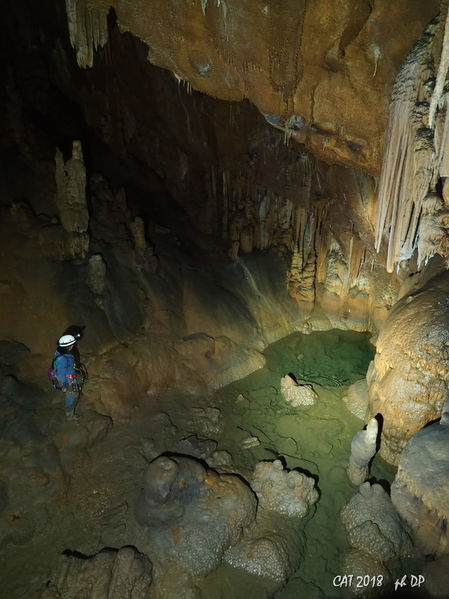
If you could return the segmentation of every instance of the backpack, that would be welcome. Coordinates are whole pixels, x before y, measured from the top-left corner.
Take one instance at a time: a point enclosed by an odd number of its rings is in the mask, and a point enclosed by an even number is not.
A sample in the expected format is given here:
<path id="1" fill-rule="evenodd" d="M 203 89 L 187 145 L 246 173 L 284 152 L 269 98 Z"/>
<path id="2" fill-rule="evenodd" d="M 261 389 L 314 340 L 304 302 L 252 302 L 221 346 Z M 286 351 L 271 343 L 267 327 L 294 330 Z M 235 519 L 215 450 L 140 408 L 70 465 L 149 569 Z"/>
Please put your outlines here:
<path id="1" fill-rule="evenodd" d="M 59 381 L 55 368 L 59 359 L 64 356 L 60 355 L 55 359 L 54 359 L 51 365 L 48 369 L 47 373 L 49 379 L 53 386 L 54 391 L 55 390 L 62 390 L 62 388 Z"/>

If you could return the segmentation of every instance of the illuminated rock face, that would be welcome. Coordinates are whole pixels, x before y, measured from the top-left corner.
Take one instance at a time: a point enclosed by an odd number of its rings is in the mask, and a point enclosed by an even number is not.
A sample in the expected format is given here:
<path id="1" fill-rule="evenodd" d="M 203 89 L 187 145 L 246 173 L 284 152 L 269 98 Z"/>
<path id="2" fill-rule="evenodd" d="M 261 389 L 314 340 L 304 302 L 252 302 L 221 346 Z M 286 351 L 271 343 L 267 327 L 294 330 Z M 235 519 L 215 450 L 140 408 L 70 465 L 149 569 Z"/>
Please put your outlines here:
<path id="1" fill-rule="evenodd" d="M 409 534 L 395 510 L 390 498 L 381 485 L 365 482 L 360 487 L 359 491 L 341 511 L 341 519 L 346 530 L 351 548 L 345 555 L 343 562 L 345 571 L 354 575 L 371 573 L 370 575 L 382 574 L 385 578 L 388 574 L 387 564 L 398 557 L 410 555 L 412 551 L 412 547 Z M 367 568 L 364 572 L 363 567 Z"/>
<path id="2" fill-rule="evenodd" d="M 438 556 L 449 555 L 449 535 L 446 524 L 449 517 L 449 507 L 447 499 L 449 492 L 449 466 L 448 458 L 449 436 L 449 403 L 446 403 L 440 421 L 421 430 L 412 437 L 406 444 L 400 459 L 397 474 L 391 490 L 392 501 L 401 516 L 410 526 L 419 545 L 428 553 L 432 553 Z"/>
<path id="3" fill-rule="evenodd" d="M 281 460 L 276 460 L 272 463 L 268 462 L 260 462 L 255 469 L 252 486 L 258 496 L 260 508 L 271 510 L 290 517 L 304 517 L 310 508 L 318 499 L 318 492 L 315 488 L 315 483 L 314 479 L 294 470 L 290 471 L 284 470 Z"/>
<path id="4" fill-rule="evenodd" d="M 378 423 L 375 417 L 368 422 L 366 429 L 358 432 L 354 437 L 351 444 L 351 452 L 349 464 L 347 470 L 348 476 L 352 483 L 357 486 L 364 482 L 368 476 L 369 470 L 369 463 L 376 452 L 376 444 L 378 433 Z"/>
<path id="5" fill-rule="evenodd" d="M 146 529 L 148 536 L 148 547 L 150 554 L 157 552 L 157 560 L 164 564 L 164 569 L 172 563 L 192 574 L 203 575 L 218 566 L 225 550 L 239 541 L 243 530 L 254 521 L 256 510 L 256 498 L 249 488 L 238 477 L 230 475 L 219 475 L 213 471 L 206 470 L 201 463 L 184 456 L 162 457 L 158 458 L 150 464 L 144 479 L 144 486 L 135 511 L 137 521 Z"/>
<path id="6" fill-rule="evenodd" d="M 442 407 L 449 395 L 447 380 L 449 372 L 449 312 L 448 308 L 449 278 L 446 273 L 431 280 L 422 291 L 405 297 L 393 308 L 380 332 L 376 346 L 376 356 L 367 376 L 369 391 L 369 410 L 371 417 L 379 413 L 383 416 L 383 426 L 380 453 L 388 462 L 397 463 L 401 451 L 406 441 L 424 426 L 441 415 Z"/>
<path id="7" fill-rule="evenodd" d="M 317 154 L 329 161 L 355 166 L 374 173 L 379 172 L 382 137 L 386 124 L 391 86 L 401 63 L 430 20 L 439 11 L 439 2 L 413 3 L 401 0 L 393 4 L 384 0 L 372 7 L 369 2 L 361 3 L 354 0 L 308 3 L 302 0 L 293 6 L 243 0 L 189 0 L 183 3 L 161 0 L 149 3 L 143 0 L 130 3 L 124 0 L 66 0 L 70 38 L 80 66 L 91 66 L 95 61 L 95 49 L 105 45 L 107 37 L 106 16 L 110 7 L 114 7 L 121 32 L 131 33 L 147 44 L 149 61 L 171 71 L 185 84 L 220 99 L 231 100 L 250 99 L 273 125 L 286 129 L 286 135 L 306 143 Z"/>

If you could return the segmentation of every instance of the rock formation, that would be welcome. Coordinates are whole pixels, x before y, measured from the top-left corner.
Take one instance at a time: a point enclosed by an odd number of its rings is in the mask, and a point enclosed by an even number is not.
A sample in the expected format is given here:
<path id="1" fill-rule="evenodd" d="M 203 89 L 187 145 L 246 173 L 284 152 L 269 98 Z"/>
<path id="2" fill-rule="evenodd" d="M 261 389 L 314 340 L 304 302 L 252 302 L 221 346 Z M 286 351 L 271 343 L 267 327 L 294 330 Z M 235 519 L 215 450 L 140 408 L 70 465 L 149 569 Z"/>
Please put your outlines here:
<path id="1" fill-rule="evenodd" d="M 280 459 L 273 462 L 259 462 L 255 468 L 252 480 L 252 486 L 258 497 L 257 521 L 238 544 L 227 551 L 224 560 L 233 566 L 272 581 L 270 588 L 272 592 L 287 580 L 299 565 L 304 546 L 301 530 L 301 519 L 305 517 L 318 498 L 314 480 L 297 471 L 284 469 Z"/>
<path id="2" fill-rule="evenodd" d="M 95 254 L 90 256 L 88 264 L 87 283 L 90 289 L 95 295 L 99 296 L 103 295 L 106 279 L 106 265 L 101 255 L 99 254 Z"/>
<path id="3" fill-rule="evenodd" d="M 259 500 L 259 504 L 263 509 L 271 510 L 290 517 L 303 517 L 307 514 L 309 507 L 317 501 L 318 497 L 314 479 L 294 470 L 288 471 L 284 469 L 280 459 L 273 462 L 261 462 L 256 466 L 252 482 L 252 487 L 256 493 Z"/>
<path id="4" fill-rule="evenodd" d="M 417 542 L 426 552 L 440 556 L 449 554 L 449 534 L 447 528 L 447 521 L 449 517 L 449 507 L 448 503 L 449 483 L 448 447 L 449 437 L 449 401 L 446 401 L 440 421 L 424 428 L 415 434 L 406 444 L 400 458 L 397 473 L 391 489 L 392 501 L 399 514 L 409 525 Z"/>
<path id="5" fill-rule="evenodd" d="M 89 220 L 89 215 L 86 200 L 86 172 L 80 140 L 73 141 L 72 156 L 66 163 L 61 152 L 58 148 L 55 155 L 56 172 L 56 183 L 57 189 L 56 202 L 62 227 L 65 232 L 65 243 L 67 247 L 73 248 L 71 257 L 86 258 L 89 246 L 89 237 L 87 232 Z"/>
<path id="6" fill-rule="evenodd" d="M 411 294 L 401 300 L 391 311 L 380 332 L 376 345 L 376 354 L 373 366 L 368 373 L 367 378 L 369 389 L 369 410 L 371 417 L 379 413 L 383 416 L 382 436 L 380 454 L 389 461 L 397 463 L 405 442 L 426 424 L 439 417 L 444 403 L 448 398 L 447 377 L 449 373 L 449 339 L 448 335 L 449 315 L 447 308 L 447 296 L 449 288 L 449 279 L 445 274 L 431 280 L 420 292 Z"/>
<path id="7" fill-rule="evenodd" d="M 281 380 L 280 390 L 283 397 L 293 407 L 314 405 L 316 402 L 317 395 L 313 389 L 312 385 L 306 384 L 298 384 L 291 376 L 287 374 Z"/>
<path id="8" fill-rule="evenodd" d="M 218 474 L 211 470 L 207 470 L 199 462 L 184 456 L 158 457 L 151 463 L 145 475 L 143 488 L 135 510 L 136 519 L 143 528 L 141 544 L 146 547 L 145 552 L 150 555 L 157 571 L 157 576 L 160 597 L 171 588 L 173 571 L 177 569 L 189 576 L 203 576 L 219 565 L 226 550 L 240 540 L 243 530 L 254 521 L 256 510 L 256 499 L 250 488 L 235 476 Z"/>
<path id="9" fill-rule="evenodd" d="M 402 522 L 385 490 L 378 484 L 371 485 L 366 481 L 360 487 L 359 491 L 341 511 L 341 519 L 346 530 L 351 548 L 344 556 L 343 567 L 345 572 L 358 576 L 383 574 L 385 583 L 389 577 L 389 564 L 398 558 L 412 555 L 412 543 L 406 527 Z"/>
<path id="10" fill-rule="evenodd" d="M 241 100 L 246 96 L 276 126 L 282 129 L 286 136 L 307 144 L 329 161 L 338 161 L 375 172 L 379 170 L 382 133 L 386 125 L 386 114 L 392 82 L 401 62 L 428 22 L 438 12 L 439 3 L 435 0 L 424 5 L 411 5 L 402 0 L 391 11 L 391 5 L 384 0 L 373 10 L 350 0 L 343 3 L 333 2 L 325 6 L 300 4 L 293 14 L 286 6 L 281 10 L 262 9 L 251 2 L 238 3 L 234 0 L 190 2 L 180 12 L 172 2 L 136 3 L 131 6 L 118 0 L 113 2 L 98 0 L 93 4 L 83 0 L 66 0 L 70 39 L 80 66 L 95 64 L 94 49 L 104 45 L 106 13 L 112 5 L 122 32 L 130 32 L 148 45 L 148 59 L 155 64 L 171 70 L 180 83 L 224 100 Z M 402 44 L 393 44 L 392 39 L 400 39 Z M 254 41 L 248 48 L 247 39 Z"/>
<path id="11" fill-rule="evenodd" d="M 358 486 L 365 481 L 368 476 L 370 462 L 376 452 L 377 447 L 378 427 L 378 422 L 376 418 L 372 418 L 363 430 L 359 431 L 354 437 L 351 443 L 351 451 L 349 463 L 347 470 L 348 477 L 353 485 Z"/>
<path id="12" fill-rule="evenodd" d="M 256 3 L 249 0 L 122 1 L 75 0 L 22 3 L 5 0 L 0 39 L 0 66 L 4 83 L 0 101 L 2 127 L 0 173 L 0 454 L 6 464 L 0 484 L 2 591 L 7 596 L 34 597 L 48 579 L 47 595 L 111 593 L 123 598 L 148 592 L 156 597 L 198 597 L 217 567 L 249 580 L 263 579 L 264 593 L 272 595 L 310 555 L 303 527 L 318 497 L 314 479 L 277 462 L 257 464 L 252 489 L 232 471 L 248 477 L 255 461 L 290 453 L 318 475 L 315 459 L 288 430 L 295 415 L 290 405 L 312 405 L 317 397 L 313 387 L 285 378 L 282 387 L 289 405 L 282 404 L 274 382 L 271 405 L 266 404 L 266 388 L 248 392 L 248 418 L 260 411 L 275 420 L 277 447 L 268 431 L 243 423 L 212 392 L 265 366 L 264 348 L 294 331 L 341 328 L 375 332 L 392 310 L 377 344 L 378 354 L 369 375 L 369 416 L 384 416 L 383 455 L 394 463 L 410 435 L 439 415 L 447 394 L 446 283 L 441 279 L 392 308 L 411 279 L 417 290 L 425 279 L 447 268 L 447 128 L 445 7 L 407 59 L 395 86 L 378 202 L 377 191 L 390 92 L 401 63 L 439 8 L 439 2 L 332 0 L 326 3 Z M 386 572 L 392 558 L 407 553 L 408 540 L 380 489 L 364 485 L 346 514 L 351 544 L 346 567 L 361 574 Z M 83 355 L 89 363 L 89 383 L 83 392 L 81 422 L 67 426 L 61 419 L 61 397 L 46 387 L 45 373 L 57 336 L 73 324 L 85 327 Z M 435 525 L 433 497 L 423 496 L 432 514 L 420 511 L 435 538 L 445 525 Z M 343 431 L 344 423 L 324 416 L 322 430 Z M 50 572 L 66 548 L 83 555 L 63 556 L 60 574 Z M 220 443 L 233 426 L 237 430 L 235 446 Z M 332 485 L 344 471 L 343 462 L 330 472 Z M 410 474 L 407 491 L 418 492 Z M 306 421 L 318 407 L 301 413 Z M 329 449 L 323 437 L 319 452 Z"/>
<path id="13" fill-rule="evenodd" d="M 365 421 L 368 408 L 368 388 L 366 379 L 362 379 L 352 384 L 348 389 L 345 396 L 342 399 L 349 411 L 361 420 Z"/>

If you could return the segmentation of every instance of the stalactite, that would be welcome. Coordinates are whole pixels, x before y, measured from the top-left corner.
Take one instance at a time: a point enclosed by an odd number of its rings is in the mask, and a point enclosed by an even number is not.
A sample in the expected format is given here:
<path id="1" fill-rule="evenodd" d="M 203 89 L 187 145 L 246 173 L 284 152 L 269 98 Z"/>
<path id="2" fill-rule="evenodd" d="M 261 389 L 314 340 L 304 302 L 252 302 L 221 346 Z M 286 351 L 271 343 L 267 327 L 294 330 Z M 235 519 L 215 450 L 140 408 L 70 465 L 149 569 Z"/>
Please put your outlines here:
<path id="1" fill-rule="evenodd" d="M 96 5 L 95 7 L 90 5 L 84 0 L 65 0 L 70 42 L 76 53 L 77 62 L 80 67 L 93 67 L 94 51 L 104 46 L 108 39 L 108 34 L 107 17 L 109 10 L 109 6 Z"/>
<path id="2" fill-rule="evenodd" d="M 441 16 L 446 15 L 445 20 L 443 41 L 442 44 L 441 55 L 434 89 L 430 103 L 428 121 L 429 127 L 433 128 L 435 123 L 435 118 L 438 106 L 440 102 L 449 67 L 449 12 L 447 4 L 447 1 L 441 3 Z"/>
<path id="3" fill-rule="evenodd" d="M 326 226 L 320 235 L 316 250 L 317 256 L 316 279 L 317 286 L 324 281 L 326 277 L 328 266 L 328 254 L 330 247 L 330 232 L 328 227 Z"/>
<path id="4" fill-rule="evenodd" d="M 435 129 L 435 147 L 439 149 L 438 155 L 439 173 L 439 177 L 449 177 L 449 98 L 446 94 L 441 105 L 440 117 L 437 121 Z M 443 111 L 444 113 L 444 119 L 443 116 Z"/>
<path id="5" fill-rule="evenodd" d="M 357 278 L 359 274 L 361 266 L 364 260 L 365 252 L 366 248 L 362 241 L 358 237 L 353 234 L 350 241 L 350 253 L 348 263 L 349 261 L 349 284 L 352 285 Z"/>
<path id="6" fill-rule="evenodd" d="M 426 83 L 432 76 L 432 44 L 438 29 L 438 20 L 434 20 L 425 32 L 405 61 L 398 75 L 393 90 L 390 112 L 387 141 L 379 187 L 376 227 L 375 247 L 379 252 L 384 232 L 388 235 L 387 271 L 392 272 L 395 264 L 411 256 L 416 246 L 420 214 L 421 203 L 433 181 L 434 173 L 434 155 L 433 136 L 431 130 L 425 127 L 424 120 L 429 93 Z"/>

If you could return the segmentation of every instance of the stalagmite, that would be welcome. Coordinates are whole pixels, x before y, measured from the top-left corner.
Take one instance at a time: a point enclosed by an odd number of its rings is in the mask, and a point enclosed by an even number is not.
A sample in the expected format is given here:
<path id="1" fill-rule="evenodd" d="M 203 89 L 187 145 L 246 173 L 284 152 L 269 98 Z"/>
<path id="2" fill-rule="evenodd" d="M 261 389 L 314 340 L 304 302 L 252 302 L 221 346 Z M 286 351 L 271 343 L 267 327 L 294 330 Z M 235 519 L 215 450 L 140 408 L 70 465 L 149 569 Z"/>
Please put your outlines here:
<path id="1" fill-rule="evenodd" d="M 102 296 L 103 294 L 106 281 L 106 264 L 101 254 L 94 254 L 89 259 L 87 271 L 87 282 L 88 286 L 93 293 L 98 296 Z"/>
<path id="2" fill-rule="evenodd" d="M 351 444 L 351 452 L 349 464 L 347 469 L 347 473 L 350 480 L 354 485 L 361 485 L 366 479 L 369 472 L 369 463 L 376 452 L 376 446 L 378 431 L 378 423 L 376 418 L 372 418 L 368 423 L 366 429 L 358 432 L 354 437 Z"/>
<path id="3" fill-rule="evenodd" d="M 61 150 L 57 147 L 55 158 L 55 175 L 57 192 L 56 197 L 56 202 L 62 227 L 67 232 L 66 239 L 66 244 L 72 246 L 72 257 L 86 257 L 89 245 L 89 237 L 88 233 L 89 215 L 86 197 L 86 171 L 84 163 L 81 142 L 76 139 L 73 143 L 72 157 L 65 163 Z"/>

